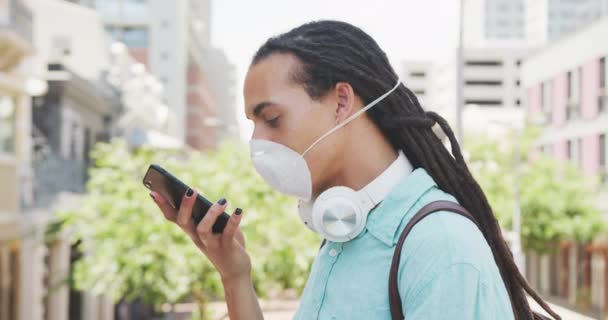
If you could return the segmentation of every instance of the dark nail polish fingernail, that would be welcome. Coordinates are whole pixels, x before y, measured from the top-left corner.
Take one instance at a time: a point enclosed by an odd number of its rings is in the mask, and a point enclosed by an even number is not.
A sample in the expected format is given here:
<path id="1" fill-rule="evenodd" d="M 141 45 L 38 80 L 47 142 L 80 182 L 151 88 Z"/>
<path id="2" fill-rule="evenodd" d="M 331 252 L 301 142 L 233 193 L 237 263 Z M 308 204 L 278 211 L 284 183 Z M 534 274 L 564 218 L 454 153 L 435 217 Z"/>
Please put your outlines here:
<path id="1" fill-rule="evenodd" d="M 227 203 L 225 202 L 227 202 L 225 198 L 221 198 L 218 202 L 218 204 L 223 205 Z"/>
<path id="2" fill-rule="evenodd" d="M 189 197 L 193 195 L 193 190 L 189 188 L 187 191 L 186 195 Z"/>
<path id="3" fill-rule="evenodd" d="M 241 208 L 237 208 L 235 211 L 235 215 L 237 215 L 237 216 L 242 214 L 242 210 Z"/>

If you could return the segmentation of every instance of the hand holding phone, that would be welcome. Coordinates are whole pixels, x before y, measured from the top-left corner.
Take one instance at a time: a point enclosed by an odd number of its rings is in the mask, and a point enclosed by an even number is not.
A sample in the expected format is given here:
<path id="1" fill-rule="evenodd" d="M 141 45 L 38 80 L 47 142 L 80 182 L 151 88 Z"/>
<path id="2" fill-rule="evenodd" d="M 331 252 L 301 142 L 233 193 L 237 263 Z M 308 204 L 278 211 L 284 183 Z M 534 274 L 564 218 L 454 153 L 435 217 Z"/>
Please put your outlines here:
<path id="1" fill-rule="evenodd" d="M 239 227 L 242 216 L 242 210 L 238 207 L 232 216 L 227 215 L 224 211 L 227 205 L 225 200 L 221 200 L 214 204 L 209 201 L 158 165 L 151 165 L 143 180 L 144 185 L 152 191 L 151 196 L 168 220 L 177 224 L 192 240 L 196 245 L 209 259 L 219 272 L 224 283 L 241 283 L 243 279 L 251 279 L 251 260 L 245 249 L 245 238 Z"/>
<path id="2" fill-rule="evenodd" d="M 143 183 L 146 188 L 159 194 L 165 199 L 172 208 L 179 210 L 184 195 L 190 188 L 188 186 L 159 165 L 151 164 L 143 179 Z M 212 205 L 210 201 L 201 195 L 198 194 L 192 210 L 192 218 L 195 224 L 198 225 Z M 229 215 L 224 212 L 218 218 L 212 228 L 213 233 L 221 233 L 224 229 L 230 217 Z"/>

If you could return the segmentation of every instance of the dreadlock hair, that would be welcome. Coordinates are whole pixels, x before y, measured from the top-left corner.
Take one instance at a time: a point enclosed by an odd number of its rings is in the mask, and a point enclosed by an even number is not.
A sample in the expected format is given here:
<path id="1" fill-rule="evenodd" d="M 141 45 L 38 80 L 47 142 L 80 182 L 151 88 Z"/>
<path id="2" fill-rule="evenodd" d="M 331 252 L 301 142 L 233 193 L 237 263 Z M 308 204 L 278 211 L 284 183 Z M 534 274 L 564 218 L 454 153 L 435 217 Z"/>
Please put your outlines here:
<path id="1" fill-rule="evenodd" d="M 516 320 L 535 319 L 526 298 L 526 292 L 555 319 L 560 319 L 529 285 L 518 270 L 511 253 L 502 235 L 501 230 L 484 193 L 469 171 L 453 132 L 445 119 L 433 112 L 425 112 L 417 98 L 405 85 L 401 84 L 393 93 L 385 98 L 378 106 L 367 111 L 368 115 L 395 148 L 403 151 L 415 168 L 424 168 L 432 177 L 441 189 L 455 196 L 459 203 L 472 213 L 479 225 L 482 233 L 490 247 L 511 301 Z M 254 55 L 252 65 L 275 53 L 293 54 L 301 64 L 299 70 L 292 70 L 292 80 L 302 85 L 310 97 L 317 100 L 323 97 L 339 82 L 347 82 L 366 105 L 393 87 L 398 79 L 385 53 L 371 37 L 360 29 L 347 23 L 336 21 L 318 21 L 305 24 L 283 34 L 268 39 Z M 435 124 L 439 125 L 450 141 L 452 155 L 432 130 Z"/>

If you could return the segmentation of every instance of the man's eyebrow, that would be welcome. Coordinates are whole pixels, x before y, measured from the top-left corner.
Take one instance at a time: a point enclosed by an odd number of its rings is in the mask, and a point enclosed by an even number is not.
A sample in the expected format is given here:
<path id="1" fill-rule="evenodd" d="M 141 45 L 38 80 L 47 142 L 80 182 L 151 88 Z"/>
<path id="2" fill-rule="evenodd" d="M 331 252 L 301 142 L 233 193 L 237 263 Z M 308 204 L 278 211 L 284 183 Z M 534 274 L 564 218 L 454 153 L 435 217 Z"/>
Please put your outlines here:
<path id="1" fill-rule="evenodd" d="M 254 107 L 253 114 L 256 117 L 260 115 L 260 114 L 264 109 L 265 108 L 270 106 L 274 104 L 271 102 L 265 101 L 260 103 L 259 103 Z"/>

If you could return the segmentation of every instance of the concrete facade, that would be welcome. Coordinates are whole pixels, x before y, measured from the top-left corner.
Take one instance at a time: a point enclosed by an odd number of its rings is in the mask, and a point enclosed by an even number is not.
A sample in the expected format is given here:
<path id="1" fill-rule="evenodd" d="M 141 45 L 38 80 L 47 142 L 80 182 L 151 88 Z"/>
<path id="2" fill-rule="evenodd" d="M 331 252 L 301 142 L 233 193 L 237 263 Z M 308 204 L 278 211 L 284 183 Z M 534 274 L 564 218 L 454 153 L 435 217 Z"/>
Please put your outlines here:
<path id="1" fill-rule="evenodd" d="M 488 121 L 498 120 L 502 121 L 506 119 L 514 121 L 522 117 L 525 104 L 525 96 L 520 76 L 521 64 L 530 50 L 524 48 L 507 48 L 465 49 L 463 67 L 463 86 L 464 115 L 463 126 L 465 131 L 476 128 L 486 128 Z M 438 112 L 452 123 L 456 120 L 456 96 L 458 87 L 457 76 L 457 63 L 454 55 L 435 62 L 430 69 L 428 92 L 426 98 L 427 108 Z M 477 116 L 481 112 L 485 112 L 485 116 Z"/>

